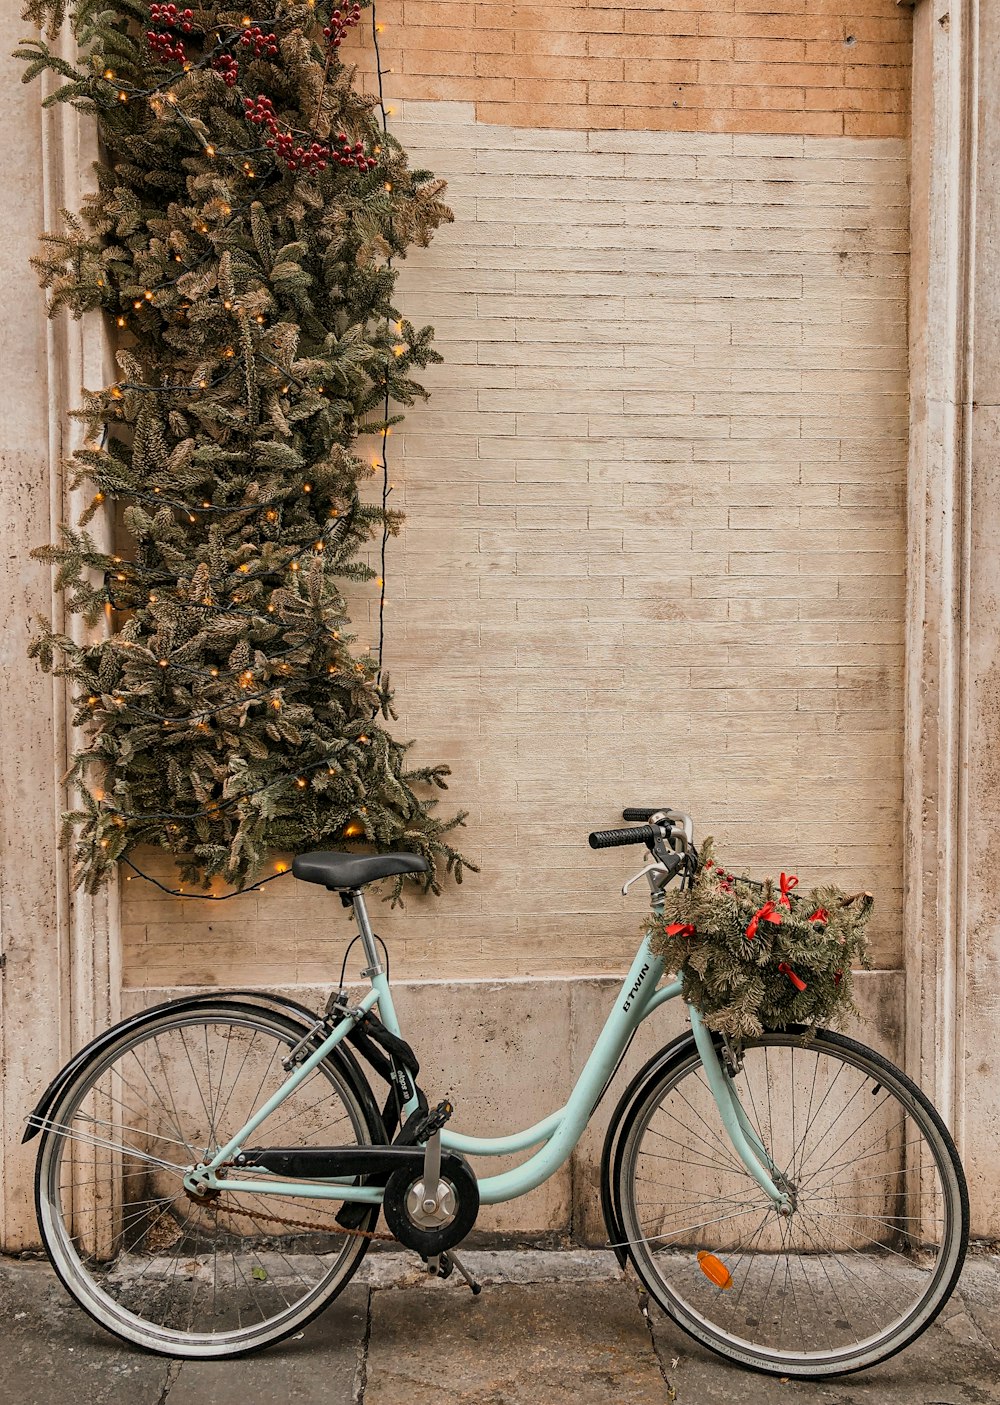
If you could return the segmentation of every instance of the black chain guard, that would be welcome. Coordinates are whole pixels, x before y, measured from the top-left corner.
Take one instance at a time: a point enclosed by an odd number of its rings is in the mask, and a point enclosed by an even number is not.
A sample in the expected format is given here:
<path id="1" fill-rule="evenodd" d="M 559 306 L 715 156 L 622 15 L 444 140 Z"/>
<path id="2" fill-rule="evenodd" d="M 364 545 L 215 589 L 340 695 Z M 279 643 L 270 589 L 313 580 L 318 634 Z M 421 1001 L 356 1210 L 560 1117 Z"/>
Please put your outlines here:
<path id="1" fill-rule="evenodd" d="M 401 1243 L 426 1258 L 440 1254 L 462 1242 L 476 1223 L 480 1202 L 478 1184 L 475 1174 L 464 1157 L 452 1153 L 442 1156 L 440 1179 L 452 1187 L 456 1202 L 454 1217 L 446 1224 L 435 1227 L 422 1226 L 412 1219 L 407 1207 L 407 1194 L 414 1183 L 422 1179 L 422 1169 L 417 1173 L 406 1167 L 400 1167 L 389 1176 L 385 1188 L 382 1207 L 387 1226 Z"/>

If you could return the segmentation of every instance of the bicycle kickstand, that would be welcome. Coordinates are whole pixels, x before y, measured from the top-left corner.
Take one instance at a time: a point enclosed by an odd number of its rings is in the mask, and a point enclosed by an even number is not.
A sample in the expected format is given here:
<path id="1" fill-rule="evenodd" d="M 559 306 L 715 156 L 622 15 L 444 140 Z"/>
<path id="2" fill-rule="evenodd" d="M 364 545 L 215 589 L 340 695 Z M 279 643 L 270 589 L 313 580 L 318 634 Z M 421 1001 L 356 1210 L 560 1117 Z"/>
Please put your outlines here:
<path id="1" fill-rule="evenodd" d="M 425 1260 L 429 1273 L 444 1279 L 449 1278 L 456 1268 L 471 1290 L 474 1296 L 478 1296 L 482 1291 L 482 1286 L 471 1274 L 453 1250 L 447 1250 Z"/>

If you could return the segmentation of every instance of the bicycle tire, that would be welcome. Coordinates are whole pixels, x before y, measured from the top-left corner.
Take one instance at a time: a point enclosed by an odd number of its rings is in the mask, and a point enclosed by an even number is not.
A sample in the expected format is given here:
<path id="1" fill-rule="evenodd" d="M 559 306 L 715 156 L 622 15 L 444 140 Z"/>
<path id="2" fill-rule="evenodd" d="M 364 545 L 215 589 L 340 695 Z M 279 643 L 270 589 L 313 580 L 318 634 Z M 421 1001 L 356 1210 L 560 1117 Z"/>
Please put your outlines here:
<path id="1" fill-rule="evenodd" d="M 309 1026 L 261 1005 L 222 1000 L 192 1009 L 153 1011 L 147 1020 L 127 1022 L 118 1038 L 104 1043 L 61 1088 L 45 1122 L 36 1163 L 36 1209 L 42 1238 L 56 1273 L 80 1306 L 105 1329 L 154 1353 L 196 1359 L 240 1356 L 277 1342 L 305 1326 L 347 1285 L 368 1249 L 369 1239 L 336 1226 L 337 1201 L 244 1194 L 219 1196 L 213 1204 L 195 1204 L 181 1186 L 184 1170 L 234 1133 L 287 1076 L 281 1063 Z M 348 1062 L 332 1057 L 322 1063 L 257 1129 L 265 1143 L 273 1132 L 281 1145 L 318 1145 L 331 1141 L 329 1111 L 338 1110 L 335 1141 L 343 1145 L 368 1145 L 386 1140 L 370 1091 Z M 307 1221 L 314 1229 L 270 1225 L 270 1214 Z M 373 1230 L 379 1206 L 372 1206 L 360 1229 Z"/>
<path id="2" fill-rule="evenodd" d="M 602 1193 L 611 1241 L 631 1262 L 648 1292 L 679 1327 L 717 1354 L 764 1373 L 813 1380 L 863 1370 L 898 1353 L 925 1331 L 947 1302 L 962 1270 L 969 1233 L 968 1193 L 958 1153 L 940 1116 L 917 1085 L 881 1055 L 842 1035 L 821 1031 L 806 1043 L 799 1028 L 745 1042 L 736 1087 L 753 1126 L 795 1191 L 796 1207 L 785 1221 L 731 1152 L 692 1037 L 683 1038 L 652 1059 L 625 1093 L 609 1129 Z M 651 1167 L 662 1176 L 657 1193 L 673 1192 L 663 1203 L 648 1200 L 642 1181 L 652 1179 Z M 862 1161 L 876 1161 L 879 1137 L 884 1140 L 887 1171 L 858 1170 Z M 873 1328 L 853 1338 L 853 1318 L 867 1314 Z M 856 1117 L 867 1141 L 852 1145 L 850 1131 Z M 795 1094 L 810 1090 L 804 1125 Z M 809 1131 L 813 1108 L 825 1124 Z M 666 1217 L 679 1212 L 682 1223 L 675 1231 Z M 680 1144 L 669 1148 L 671 1120 Z M 782 1104 L 775 1100 L 779 1082 L 786 1088 Z M 835 1087 L 846 1070 L 853 1070 L 839 1091 Z M 781 1264 L 781 1286 L 770 1297 Z M 712 1202 L 720 1213 L 710 1227 Z M 653 1205 L 662 1218 L 653 1225 Z"/>

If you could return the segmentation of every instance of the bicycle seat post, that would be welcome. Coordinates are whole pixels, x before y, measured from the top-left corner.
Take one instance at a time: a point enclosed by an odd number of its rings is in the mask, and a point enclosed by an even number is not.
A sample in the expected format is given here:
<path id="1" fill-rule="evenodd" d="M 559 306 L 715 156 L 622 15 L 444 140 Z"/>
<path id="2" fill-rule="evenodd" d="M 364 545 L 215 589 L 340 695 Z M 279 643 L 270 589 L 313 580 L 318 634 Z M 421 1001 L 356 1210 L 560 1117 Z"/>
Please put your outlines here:
<path id="1" fill-rule="evenodd" d="M 383 973 L 373 933 L 365 905 L 363 889 L 349 889 L 346 894 L 342 894 L 342 899 L 349 898 L 353 907 L 368 965 L 361 973 L 363 978 L 371 978 Z"/>

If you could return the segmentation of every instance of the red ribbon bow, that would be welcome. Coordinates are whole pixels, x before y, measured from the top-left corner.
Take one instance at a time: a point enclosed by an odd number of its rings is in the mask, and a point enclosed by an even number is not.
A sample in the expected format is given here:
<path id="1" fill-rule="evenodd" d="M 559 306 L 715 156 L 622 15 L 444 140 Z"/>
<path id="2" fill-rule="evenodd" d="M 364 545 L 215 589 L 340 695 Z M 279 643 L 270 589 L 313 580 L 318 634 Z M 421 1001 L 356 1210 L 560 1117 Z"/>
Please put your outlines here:
<path id="1" fill-rule="evenodd" d="M 777 925 L 781 925 L 782 917 L 773 901 L 768 900 L 753 916 L 746 930 L 746 940 L 754 940 L 760 921 L 765 920 Z"/>
<path id="2" fill-rule="evenodd" d="M 684 937 L 694 937 L 696 930 L 694 925 L 689 923 L 679 923 L 675 922 L 667 926 L 666 931 L 667 936 L 673 936 L 680 935 Z"/>
<path id="3" fill-rule="evenodd" d="M 807 987 L 807 983 L 800 978 L 786 962 L 780 962 L 777 970 L 788 978 L 788 979 L 799 992 L 804 991 Z"/>
<path id="4" fill-rule="evenodd" d="M 822 907 L 818 907 L 806 920 L 811 922 L 818 921 L 816 922 L 828 923 L 829 919 L 828 911 Z"/>
<path id="5" fill-rule="evenodd" d="M 789 894 L 797 886 L 799 881 L 797 876 L 793 875 L 786 875 L 783 871 L 780 876 L 780 886 L 781 894 L 779 900 L 779 904 L 787 909 L 791 906 Z"/>

